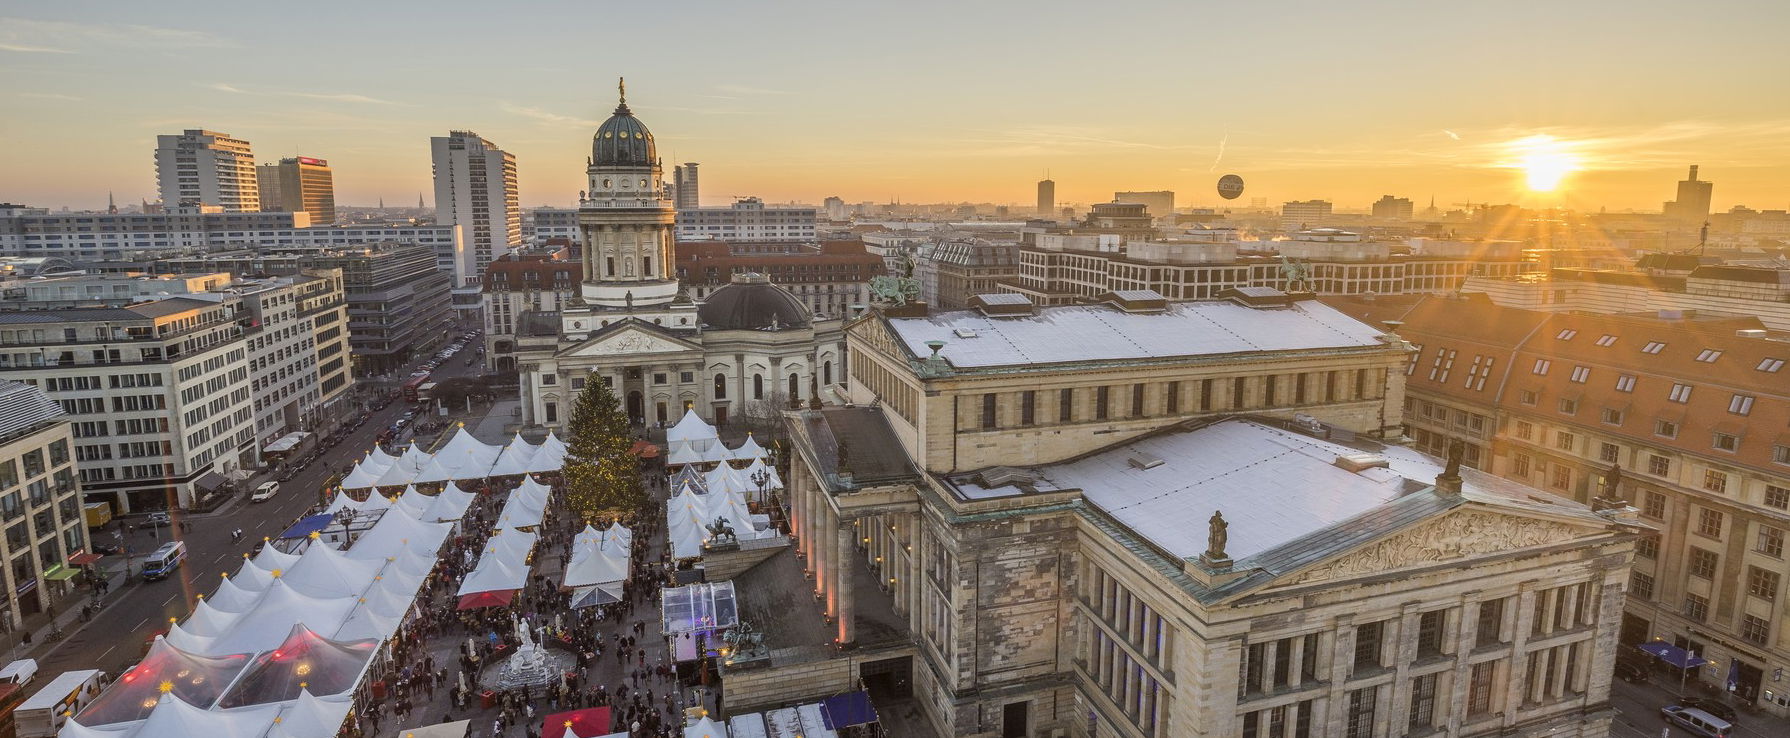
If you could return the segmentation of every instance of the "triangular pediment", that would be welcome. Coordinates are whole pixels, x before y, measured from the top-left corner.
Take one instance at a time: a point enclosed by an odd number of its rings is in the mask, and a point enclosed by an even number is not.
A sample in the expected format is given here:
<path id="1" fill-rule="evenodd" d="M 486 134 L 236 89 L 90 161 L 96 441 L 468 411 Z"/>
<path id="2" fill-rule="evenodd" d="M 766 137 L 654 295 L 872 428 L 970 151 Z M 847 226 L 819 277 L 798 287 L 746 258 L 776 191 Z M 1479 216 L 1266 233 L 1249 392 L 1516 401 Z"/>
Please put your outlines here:
<path id="1" fill-rule="evenodd" d="M 1495 508 L 1468 505 L 1459 508 L 1311 562 L 1274 579 L 1274 587 L 1379 575 L 1449 563 L 1529 548 L 1537 548 L 1611 533 L 1589 522 L 1577 523 L 1510 513 Z"/>
<path id="2" fill-rule="evenodd" d="M 701 345 L 659 332 L 640 324 L 625 324 L 615 329 L 595 336 L 558 352 L 557 356 L 563 358 L 588 357 L 603 357 L 627 355 L 663 355 L 685 353 L 702 353 Z"/>

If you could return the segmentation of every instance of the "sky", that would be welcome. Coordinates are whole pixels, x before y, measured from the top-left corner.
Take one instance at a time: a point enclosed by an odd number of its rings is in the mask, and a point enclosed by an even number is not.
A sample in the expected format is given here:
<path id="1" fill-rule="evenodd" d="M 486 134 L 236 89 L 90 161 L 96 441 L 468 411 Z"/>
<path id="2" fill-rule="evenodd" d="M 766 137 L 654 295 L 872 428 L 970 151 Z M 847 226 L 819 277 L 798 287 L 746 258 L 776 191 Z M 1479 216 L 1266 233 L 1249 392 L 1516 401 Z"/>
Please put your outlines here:
<path id="1" fill-rule="evenodd" d="M 664 163 L 700 161 L 704 205 L 750 195 L 772 201 L 1033 202 L 1035 181 L 1048 171 L 1064 204 L 1109 201 L 1116 190 L 1176 190 L 1178 205 L 1217 205 L 1216 178 L 1234 172 L 1248 182 L 1242 201 L 1329 198 L 1340 208 L 1363 208 L 1383 194 L 1438 201 L 1657 210 L 1692 163 L 1714 184 L 1714 209 L 1790 207 L 1790 43 L 1790 3 L 1730 0 L 1503 0 L 1493 3 L 1320 1 L 1061 3 L 1042 0 L 855 2 L 534 2 L 42 3 L 0 0 L 0 201 L 81 209 L 154 198 L 154 136 L 202 127 L 252 141 L 259 162 L 300 154 L 328 159 L 342 205 L 431 201 L 429 137 L 471 128 L 517 156 L 523 205 L 572 205 L 581 186 L 591 131 L 615 108 L 616 78 L 627 77 L 630 106 L 654 133 Z M 1572 169 L 1553 192 L 1530 192 L 1513 142 L 1545 137 Z"/>

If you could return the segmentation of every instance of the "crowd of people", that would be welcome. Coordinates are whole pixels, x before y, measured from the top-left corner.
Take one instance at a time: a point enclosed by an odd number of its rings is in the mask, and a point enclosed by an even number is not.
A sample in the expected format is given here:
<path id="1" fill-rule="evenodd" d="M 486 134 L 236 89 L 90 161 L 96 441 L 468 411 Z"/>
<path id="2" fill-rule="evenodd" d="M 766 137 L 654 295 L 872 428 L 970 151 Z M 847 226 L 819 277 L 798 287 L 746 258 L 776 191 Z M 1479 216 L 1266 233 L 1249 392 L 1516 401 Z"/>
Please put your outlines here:
<path id="1" fill-rule="evenodd" d="M 587 521 L 567 510 L 560 479 L 539 478 L 553 487 L 530 562 L 528 580 L 505 605 L 460 610 L 459 581 L 474 568 L 514 482 L 495 480 L 460 487 L 479 493 L 446 545 L 408 618 L 363 683 L 356 718 L 343 733 L 348 737 L 396 735 L 401 728 L 472 719 L 472 736 L 539 738 L 547 715 L 586 708 L 609 707 L 612 732 L 626 732 L 631 736 L 681 736 L 685 708 L 701 701 L 700 690 L 686 694 L 660 634 L 660 590 L 673 583 L 674 564 L 664 538 L 662 467 L 655 464 L 641 471 L 649 500 L 640 510 L 618 517 Z M 577 537 L 588 523 L 603 531 L 616 522 L 631 530 L 628 573 L 618 601 L 574 608 L 574 592 L 560 586 Z M 545 684 L 498 689 L 493 675 L 520 645 L 516 623 L 534 633 L 570 667 Z"/>

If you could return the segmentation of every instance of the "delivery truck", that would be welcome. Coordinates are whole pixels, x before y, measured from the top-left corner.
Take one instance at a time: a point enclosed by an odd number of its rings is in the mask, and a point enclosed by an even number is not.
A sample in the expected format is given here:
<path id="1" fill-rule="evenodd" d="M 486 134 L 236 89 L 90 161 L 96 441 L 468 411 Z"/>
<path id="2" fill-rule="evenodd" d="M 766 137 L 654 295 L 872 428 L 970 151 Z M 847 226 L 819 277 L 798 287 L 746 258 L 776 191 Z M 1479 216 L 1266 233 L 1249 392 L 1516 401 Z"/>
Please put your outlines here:
<path id="1" fill-rule="evenodd" d="M 100 528 L 112 521 L 113 517 L 111 504 L 107 502 L 90 502 L 83 505 L 84 514 L 87 527 L 94 529 Z"/>

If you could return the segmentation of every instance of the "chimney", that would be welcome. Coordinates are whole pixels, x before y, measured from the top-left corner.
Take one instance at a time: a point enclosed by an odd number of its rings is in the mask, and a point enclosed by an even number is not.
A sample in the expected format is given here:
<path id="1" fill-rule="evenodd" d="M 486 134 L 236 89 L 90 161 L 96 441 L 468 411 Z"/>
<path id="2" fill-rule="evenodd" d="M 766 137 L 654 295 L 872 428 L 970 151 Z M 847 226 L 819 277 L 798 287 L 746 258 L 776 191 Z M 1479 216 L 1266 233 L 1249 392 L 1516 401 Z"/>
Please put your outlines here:
<path id="1" fill-rule="evenodd" d="M 1688 181 L 1697 181 L 1699 169 L 1699 165 L 1691 165 L 1689 169 L 1689 174 Z"/>

